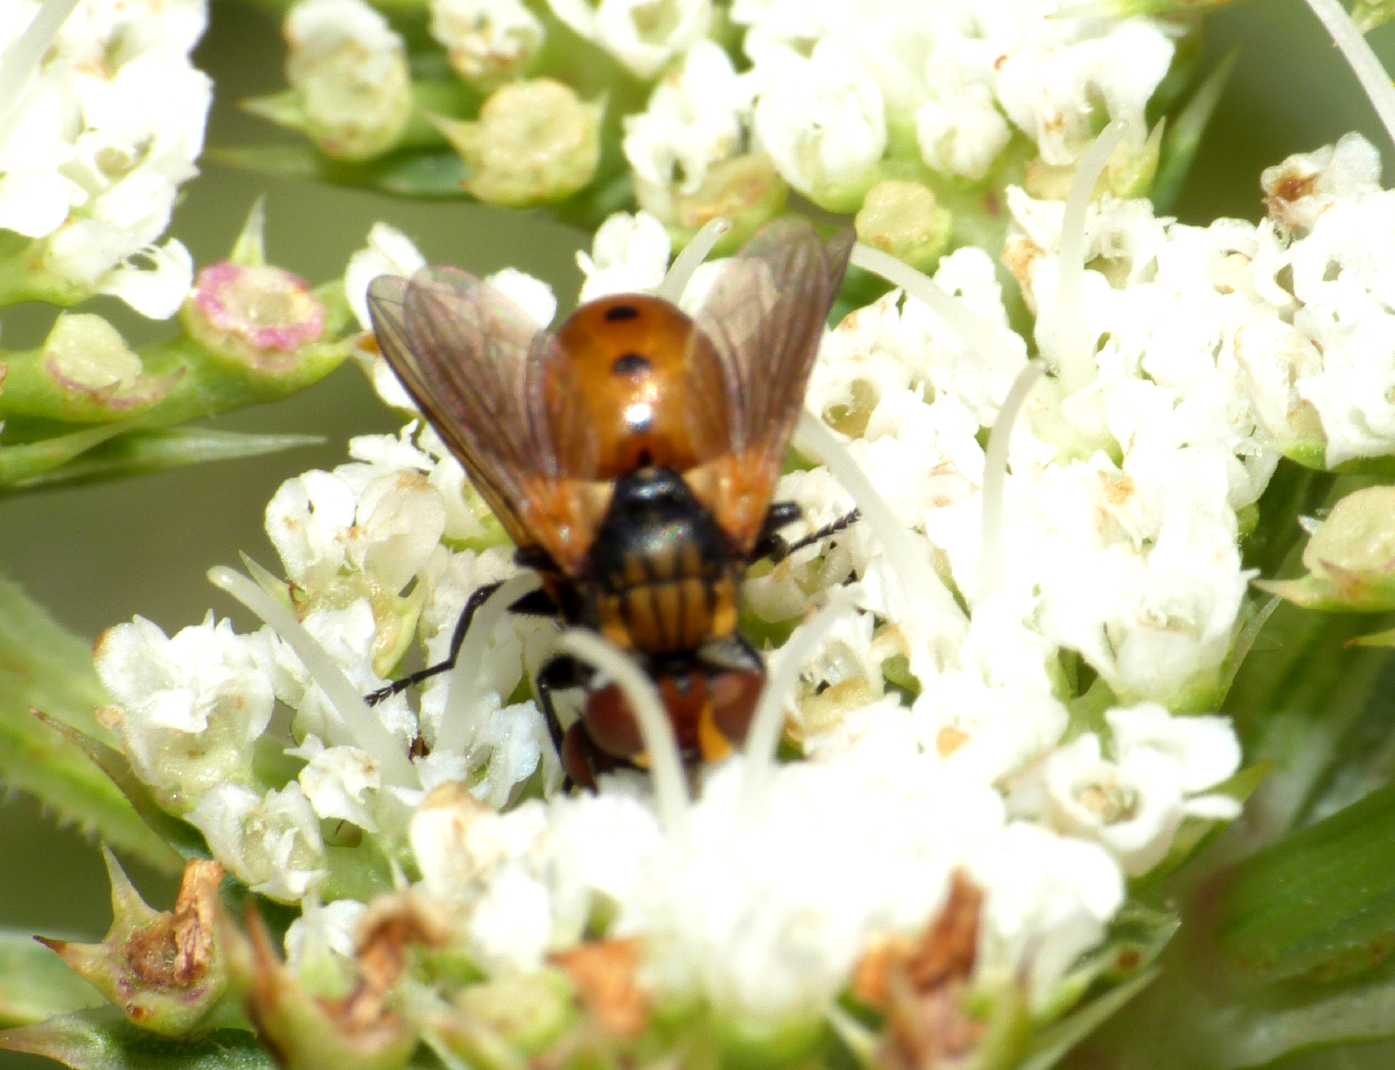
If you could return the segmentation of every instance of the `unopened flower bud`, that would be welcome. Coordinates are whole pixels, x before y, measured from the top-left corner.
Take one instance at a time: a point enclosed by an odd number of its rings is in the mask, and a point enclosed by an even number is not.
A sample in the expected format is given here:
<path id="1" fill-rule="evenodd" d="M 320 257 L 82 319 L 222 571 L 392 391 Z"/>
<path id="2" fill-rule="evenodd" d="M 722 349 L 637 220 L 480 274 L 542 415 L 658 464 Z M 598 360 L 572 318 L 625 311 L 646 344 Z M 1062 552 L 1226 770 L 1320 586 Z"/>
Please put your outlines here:
<path id="1" fill-rule="evenodd" d="M 888 180 L 879 183 L 871 189 L 855 218 L 857 240 L 886 252 L 920 271 L 929 272 L 948 244 L 952 229 L 952 216 L 948 209 L 939 204 L 933 192 L 926 186 L 910 181 Z"/>
<path id="2" fill-rule="evenodd" d="M 567 85 L 548 79 L 538 79 L 506 85 L 489 96 L 475 122 L 436 119 L 438 127 L 472 170 L 464 188 L 484 202 L 512 207 L 522 207 L 561 200 L 584 188 L 593 178 L 600 159 L 600 127 L 604 104 L 583 102 Z"/>
<path id="3" fill-rule="evenodd" d="M 1362 33 L 1368 33 L 1395 17 L 1395 3 L 1390 0 L 1356 0 L 1350 11 L 1350 15 Z"/>
<path id="4" fill-rule="evenodd" d="M 40 938 L 74 970 L 106 996 L 135 1026 L 168 1036 L 182 1036 L 198 1030 L 225 1025 L 237 1014 L 224 998 L 229 983 L 217 925 L 218 889 L 225 871 L 214 861 L 191 861 L 186 866 L 174 912 L 157 912 L 145 904 L 110 852 L 104 852 L 112 887 L 113 924 L 101 944 L 76 944 Z"/>
<path id="5" fill-rule="evenodd" d="M 411 85 L 404 44 L 382 16 L 361 0 L 303 0 L 289 11 L 284 28 L 289 48 L 286 71 L 300 122 L 294 124 L 283 110 L 266 116 L 289 125 L 299 125 L 328 157 L 346 160 L 367 160 L 394 148 L 406 127 L 412 110 Z"/>
<path id="6" fill-rule="evenodd" d="M 727 220 L 730 226 L 718 248 L 739 248 L 763 224 L 783 210 L 789 190 L 770 160 L 762 154 L 740 155 L 711 165 L 700 188 L 692 194 L 685 194 L 673 187 L 658 186 L 637 179 L 636 192 L 641 208 L 660 218 L 676 242 L 685 243 L 710 221 L 719 218 Z"/>
<path id="7" fill-rule="evenodd" d="M 1257 582 L 1256 586 L 1310 609 L 1346 612 L 1385 612 L 1395 608 L 1395 486 L 1378 486 L 1361 489 L 1341 499 L 1313 533 L 1301 557 L 1309 575 L 1294 580 Z"/>
<path id="8" fill-rule="evenodd" d="M 543 43 L 544 31 L 541 22 L 518 0 L 431 0 L 431 34 L 446 50 L 453 68 L 468 84 L 483 88 L 493 88 L 521 74 L 537 54 Z"/>
<path id="9" fill-rule="evenodd" d="M 61 314 L 44 343 L 37 363 L 11 360 L 4 407 L 6 411 L 78 422 L 103 421 L 135 414 L 154 405 L 168 395 L 180 379 L 182 369 L 166 375 L 147 375 L 139 355 L 129 348 L 119 332 L 103 317 L 93 314 Z"/>

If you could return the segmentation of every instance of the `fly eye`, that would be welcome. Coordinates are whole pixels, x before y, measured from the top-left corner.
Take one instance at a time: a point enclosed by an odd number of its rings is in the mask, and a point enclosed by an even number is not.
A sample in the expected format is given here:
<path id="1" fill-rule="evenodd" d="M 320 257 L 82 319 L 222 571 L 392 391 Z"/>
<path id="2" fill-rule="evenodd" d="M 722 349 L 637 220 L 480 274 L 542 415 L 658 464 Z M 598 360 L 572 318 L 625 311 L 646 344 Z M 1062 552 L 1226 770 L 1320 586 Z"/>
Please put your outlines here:
<path id="1" fill-rule="evenodd" d="M 604 313 L 604 319 L 608 322 L 621 322 L 636 319 L 639 315 L 639 310 L 632 305 L 622 304 L 608 308 Z"/>
<path id="2" fill-rule="evenodd" d="M 648 374 L 652 367 L 648 358 L 640 354 L 631 352 L 618 357 L 612 364 L 612 371 L 616 376 L 630 377 Z"/>

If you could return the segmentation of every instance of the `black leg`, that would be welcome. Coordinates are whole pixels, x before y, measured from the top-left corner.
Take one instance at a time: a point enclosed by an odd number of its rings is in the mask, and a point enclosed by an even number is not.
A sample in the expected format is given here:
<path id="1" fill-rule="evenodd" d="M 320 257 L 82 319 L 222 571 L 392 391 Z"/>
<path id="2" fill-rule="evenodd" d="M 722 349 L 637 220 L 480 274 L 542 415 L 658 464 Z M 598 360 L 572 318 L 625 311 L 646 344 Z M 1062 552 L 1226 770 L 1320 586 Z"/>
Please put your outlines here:
<path id="1" fill-rule="evenodd" d="M 557 715 L 552 692 L 558 689 L 566 689 L 583 685 L 590 676 L 577 660 L 569 655 L 558 655 L 545 662 L 541 667 L 535 680 L 535 688 L 550 735 L 560 757 L 562 753 L 563 730 Z"/>
<path id="2" fill-rule="evenodd" d="M 765 668 L 764 660 L 747 638 L 738 631 L 734 633 L 733 638 L 738 649 L 742 651 L 744 655 L 750 659 L 751 667 L 763 672 Z"/>
<path id="3" fill-rule="evenodd" d="M 767 557 L 773 562 L 778 562 L 805 547 L 814 544 L 842 531 L 860 519 L 860 510 L 854 509 L 849 513 L 812 533 L 792 543 L 788 542 L 777 533 L 771 532 L 765 545 L 757 544 L 756 551 L 756 558 Z"/>
<path id="4" fill-rule="evenodd" d="M 372 706 L 453 667 L 457 659 L 470 625 L 480 606 L 502 585 L 502 580 L 477 588 L 469 598 L 453 632 L 447 659 L 407 675 L 365 696 L 365 701 Z"/>

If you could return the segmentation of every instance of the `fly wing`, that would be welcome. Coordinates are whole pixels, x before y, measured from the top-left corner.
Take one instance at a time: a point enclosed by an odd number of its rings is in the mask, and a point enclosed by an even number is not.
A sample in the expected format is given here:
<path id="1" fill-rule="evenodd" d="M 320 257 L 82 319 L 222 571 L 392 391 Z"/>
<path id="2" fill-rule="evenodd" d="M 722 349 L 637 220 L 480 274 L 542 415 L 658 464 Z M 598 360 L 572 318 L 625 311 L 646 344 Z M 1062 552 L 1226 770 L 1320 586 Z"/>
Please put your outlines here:
<path id="1" fill-rule="evenodd" d="M 567 510 L 565 489 L 558 481 L 559 464 L 542 413 L 542 375 L 555 343 L 513 301 L 487 283 L 457 268 L 423 268 L 410 280 L 388 275 L 372 280 L 367 301 L 381 350 L 419 409 L 465 468 L 471 480 L 519 546 L 542 545 L 551 550 L 551 530 Z"/>
<path id="2" fill-rule="evenodd" d="M 705 300 L 695 321 L 716 350 L 725 372 L 731 448 L 714 500 L 708 503 L 727 534 L 744 551 L 750 550 L 759 534 L 803 400 L 828 314 L 841 287 L 855 235 L 848 229 L 825 244 L 808 221 L 792 218 L 770 224 L 754 237 L 740 255 L 729 260 Z"/>

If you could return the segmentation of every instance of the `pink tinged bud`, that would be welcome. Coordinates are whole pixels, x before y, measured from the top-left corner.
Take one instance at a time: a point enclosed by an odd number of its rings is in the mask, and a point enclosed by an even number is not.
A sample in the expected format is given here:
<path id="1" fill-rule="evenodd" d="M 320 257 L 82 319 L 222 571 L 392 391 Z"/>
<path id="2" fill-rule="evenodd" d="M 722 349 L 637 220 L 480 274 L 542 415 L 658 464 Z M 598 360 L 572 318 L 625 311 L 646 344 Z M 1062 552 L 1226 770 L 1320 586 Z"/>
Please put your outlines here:
<path id="1" fill-rule="evenodd" d="M 271 373 L 286 367 L 290 355 L 320 340 L 325 330 L 325 308 L 303 279 L 287 271 L 269 266 L 242 266 L 225 260 L 200 272 L 185 312 L 185 324 L 200 342 L 214 350 Z"/>

